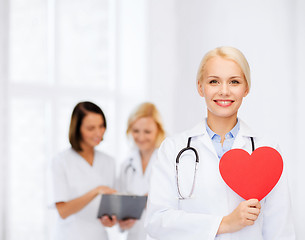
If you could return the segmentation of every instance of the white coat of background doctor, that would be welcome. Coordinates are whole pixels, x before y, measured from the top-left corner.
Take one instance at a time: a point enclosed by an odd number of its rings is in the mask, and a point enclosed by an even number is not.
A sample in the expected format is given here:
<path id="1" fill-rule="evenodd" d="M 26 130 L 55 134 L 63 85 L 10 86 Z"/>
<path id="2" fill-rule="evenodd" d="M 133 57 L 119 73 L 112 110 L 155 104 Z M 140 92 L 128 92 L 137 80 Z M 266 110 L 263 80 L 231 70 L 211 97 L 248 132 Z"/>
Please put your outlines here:
<path id="1" fill-rule="evenodd" d="M 187 239 L 198 240 L 210 240 L 214 239 L 229 240 L 294 240 L 295 236 L 292 220 L 288 185 L 285 164 L 283 173 L 279 181 L 272 191 L 263 200 L 251 199 L 245 201 L 226 185 L 219 172 L 219 160 L 224 153 L 230 149 L 240 148 L 252 153 L 252 145 L 250 137 L 254 137 L 254 147 L 267 146 L 278 148 L 273 143 L 255 133 L 241 120 L 237 118 L 237 113 L 243 99 L 248 93 L 250 89 L 250 71 L 248 63 L 244 56 L 238 49 L 230 47 L 219 47 L 208 52 L 201 61 L 197 76 L 197 88 L 200 96 L 204 97 L 207 107 L 207 118 L 192 129 L 168 138 L 163 142 L 159 150 L 157 160 L 153 165 L 151 183 L 148 198 L 147 214 L 145 225 L 149 235 L 148 239 L 171 240 Z M 178 179 L 179 189 L 177 184 L 176 163 L 176 157 L 180 150 L 186 147 L 191 136 L 190 146 L 196 149 L 199 156 L 199 161 L 197 173 L 194 180 L 195 155 L 189 152 L 185 154 L 180 158 Z M 193 182 L 195 187 L 192 192 Z M 183 198 L 179 195 L 179 190 Z"/>
<path id="2" fill-rule="evenodd" d="M 127 135 L 131 135 L 135 146 L 135 148 L 122 164 L 118 187 L 119 191 L 128 194 L 143 195 L 147 195 L 151 173 L 151 165 L 156 160 L 157 150 L 160 144 L 164 139 L 165 133 L 159 112 L 154 104 L 146 102 L 139 105 L 129 116 L 127 130 Z M 146 232 L 144 228 L 144 219 L 146 211 L 144 209 L 141 219 L 137 221 L 132 219 L 130 219 L 123 221 L 119 221 L 120 229 L 129 231 L 128 232 L 127 240 L 142 240 L 146 239 Z"/>
<path id="3" fill-rule="evenodd" d="M 111 218 L 104 216 L 100 219 L 97 218 L 97 214 L 101 196 L 103 194 L 111 194 L 117 191 L 113 189 L 115 182 L 115 160 L 103 152 L 96 149 L 96 147 L 103 139 L 107 124 L 105 116 L 100 107 L 91 102 L 85 101 L 77 104 L 74 108 L 72 113 L 69 131 L 69 139 L 71 147 L 60 153 L 50 162 L 48 169 L 48 185 L 49 191 L 48 202 L 49 206 L 57 210 L 57 217 L 52 239 L 57 240 L 81 240 L 85 239 L 96 240 L 109 240 L 105 227 L 112 227 L 116 222 L 116 217 Z"/>

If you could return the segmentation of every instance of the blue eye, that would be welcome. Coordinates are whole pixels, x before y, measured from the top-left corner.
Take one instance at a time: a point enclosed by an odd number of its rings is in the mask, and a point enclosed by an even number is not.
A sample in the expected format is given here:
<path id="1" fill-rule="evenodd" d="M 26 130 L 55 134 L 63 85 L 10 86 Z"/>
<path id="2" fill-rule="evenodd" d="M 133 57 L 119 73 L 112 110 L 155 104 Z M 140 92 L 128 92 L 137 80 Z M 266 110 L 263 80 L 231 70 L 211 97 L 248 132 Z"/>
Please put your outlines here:
<path id="1" fill-rule="evenodd" d="M 213 84 L 217 84 L 218 83 L 217 80 L 212 80 L 208 83 Z"/>
<path id="2" fill-rule="evenodd" d="M 232 79 L 231 84 L 238 84 L 241 83 L 237 80 L 233 80 Z"/>

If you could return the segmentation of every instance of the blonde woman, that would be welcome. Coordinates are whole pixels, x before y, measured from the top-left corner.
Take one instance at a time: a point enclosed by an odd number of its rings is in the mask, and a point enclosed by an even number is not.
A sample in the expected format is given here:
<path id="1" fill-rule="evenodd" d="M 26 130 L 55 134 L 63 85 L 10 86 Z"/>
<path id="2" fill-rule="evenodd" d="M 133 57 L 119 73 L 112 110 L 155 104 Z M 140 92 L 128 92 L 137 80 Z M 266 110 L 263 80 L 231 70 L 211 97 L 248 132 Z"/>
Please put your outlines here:
<path id="1" fill-rule="evenodd" d="M 228 187 L 221 177 L 218 166 L 220 159 L 227 150 L 239 148 L 251 153 L 253 149 L 263 146 L 277 147 L 277 145 L 253 132 L 242 120 L 237 117 L 238 111 L 244 99 L 250 91 L 250 71 L 248 63 L 244 56 L 238 49 L 230 47 L 219 47 L 208 52 L 204 57 L 199 67 L 197 78 L 197 88 L 199 95 L 205 99 L 207 110 L 207 118 L 191 129 L 175 136 L 166 139 L 160 148 L 158 154 L 158 161 L 154 164 L 148 198 L 146 226 L 149 236 L 159 240 L 178 240 L 182 239 L 203 240 L 227 240 L 231 239 L 264 240 L 272 240 L 276 239 L 287 240 L 295 239 L 286 173 L 285 169 L 279 181 L 272 191 L 262 200 L 253 199 L 245 200 Z M 195 170 L 196 157 L 193 150 L 187 151 L 182 155 L 178 153 L 187 146 L 196 150 L 198 163 Z"/>
<path id="2" fill-rule="evenodd" d="M 131 137 L 134 144 L 134 148 L 126 159 L 122 166 L 120 176 L 119 187 L 120 191 L 128 194 L 147 195 L 151 172 L 151 167 L 157 156 L 157 149 L 165 137 L 165 133 L 159 112 L 154 104 L 147 102 L 140 105 L 133 111 L 128 120 L 127 135 Z M 128 240 L 146 240 L 146 234 L 143 221 L 145 213 L 145 210 L 141 219 L 137 221 L 131 219 L 123 221 L 119 221 L 120 229 L 128 231 Z"/>

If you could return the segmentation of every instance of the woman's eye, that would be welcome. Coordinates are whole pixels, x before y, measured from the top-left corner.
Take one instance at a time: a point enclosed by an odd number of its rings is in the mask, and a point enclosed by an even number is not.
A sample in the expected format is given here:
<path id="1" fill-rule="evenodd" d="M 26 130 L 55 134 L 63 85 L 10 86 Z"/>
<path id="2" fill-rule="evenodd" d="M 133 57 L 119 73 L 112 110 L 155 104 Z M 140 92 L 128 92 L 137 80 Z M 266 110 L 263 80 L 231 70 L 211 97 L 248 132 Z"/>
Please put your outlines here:
<path id="1" fill-rule="evenodd" d="M 217 80 L 212 80 L 208 83 L 213 84 L 217 84 Z"/>
<path id="2" fill-rule="evenodd" d="M 239 81 L 237 80 L 233 80 L 232 79 L 231 84 L 239 84 Z"/>

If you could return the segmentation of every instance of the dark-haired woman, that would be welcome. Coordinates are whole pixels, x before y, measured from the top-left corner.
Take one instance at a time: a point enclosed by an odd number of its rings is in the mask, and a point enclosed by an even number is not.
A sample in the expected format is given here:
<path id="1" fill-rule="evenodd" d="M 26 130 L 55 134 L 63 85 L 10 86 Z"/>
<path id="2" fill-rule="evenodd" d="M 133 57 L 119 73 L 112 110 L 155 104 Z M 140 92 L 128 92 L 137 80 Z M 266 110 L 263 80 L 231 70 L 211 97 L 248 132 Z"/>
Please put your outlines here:
<path id="1" fill-rule="evenodd" d="M 58 213 L 58 217 L 54 232 L 53 239 L 60 240 L 78 240 L 88 239 L 93 240 L 97 239 L 102 240 L 108 239 L 106 229 L 102 226 L 111 227 L 116 223 L 116 218 L 103 217 L 102 219 L 97 219 L 97 213 L 101 194 L 110 194 L 115 192 L 113 188 L 115 181 L 115 164 L 114 159 L 104 153 L 96 150 L 95 147 L 102 141 L 106 128 L 106 120 L 103 112 L 96 104 L 89 102 L 80 102 L 75 107 L 72 114 L 69 133 L 70 148 L 59 154 L 52 161 L 49 168 L 49 176 L 50 188 L 49 205 L 56 207 Z"/>

